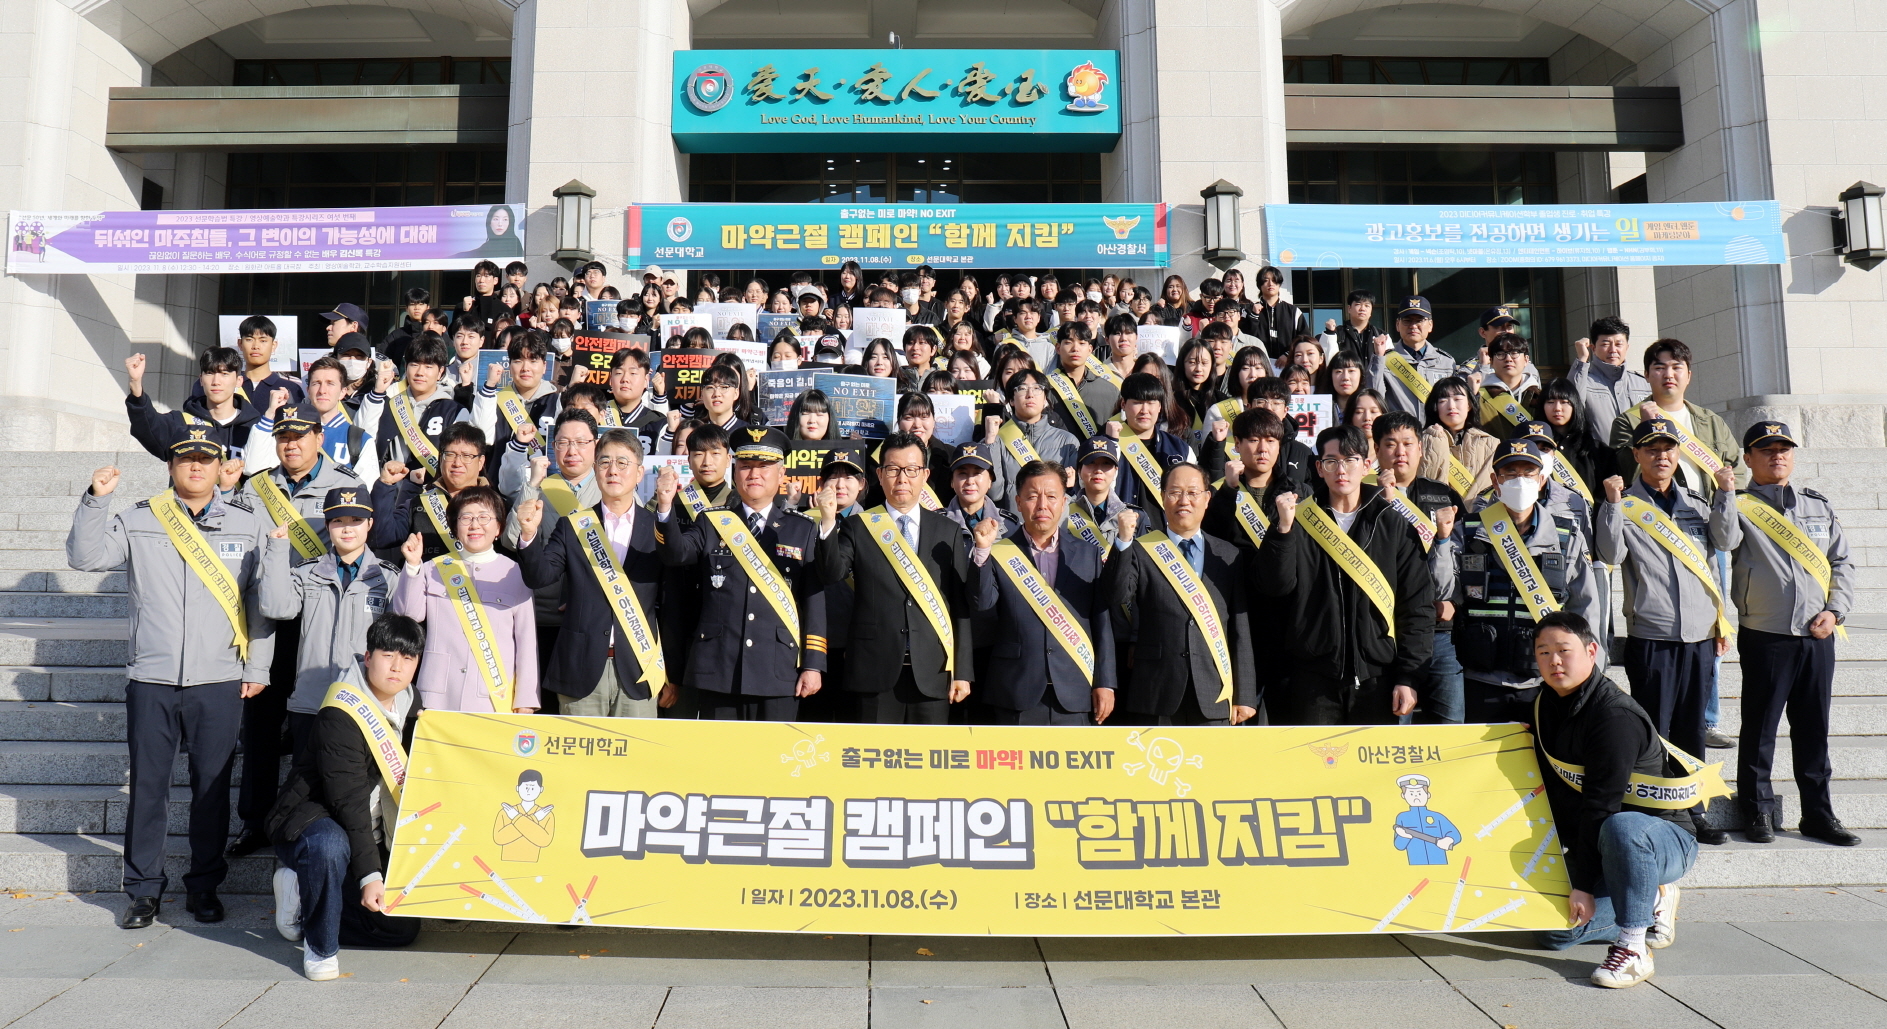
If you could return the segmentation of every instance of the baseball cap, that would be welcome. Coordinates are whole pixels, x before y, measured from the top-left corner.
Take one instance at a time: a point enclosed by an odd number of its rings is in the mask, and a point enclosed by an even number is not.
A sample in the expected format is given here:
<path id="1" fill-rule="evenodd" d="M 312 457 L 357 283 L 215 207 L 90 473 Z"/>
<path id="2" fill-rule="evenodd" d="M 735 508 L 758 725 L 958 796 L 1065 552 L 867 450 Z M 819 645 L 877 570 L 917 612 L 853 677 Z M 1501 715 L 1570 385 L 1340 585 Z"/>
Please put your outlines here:
<path id="1" fill-rule="evenodd" d="M 1498 324 L 1504 322 L 1510 325 L 1517 325 L 1518 323 L 1509 310 L 1503 307 L 1492 307 L 1481 312 L 1478 321 L 1479 326 L 1484 329 L 1493 327 Z"/>
<path id="2" fill-rule="evenodd" d="M 734 433 L 735 443 L 733 454 L 734 459 L 770 462 L 784 462 L 786 451 L 790 448 L 790 442 L 784 433 L 777 429 L 766 427 L 746 427 Z"/>
<path id="3" fill-rule="evenodd" d="M 1433 313 L 1430 305 L 1426 298 L 1418 295 L 1405 298 L 1398 313 L 1397 318 L 1412 314 L 1418 314 L 1423 317 L 1432 319 Z"/>
<path id="4" fill-rule="evenodd" d="M 1092 459 L 1104 459 L 1117 464 L 1121 461 L 1118 443 L 1107 436 L 1096 436 L 1083 442 L 1080 447 L 1075 463 L 1077 468 Z"/>
<path id="5" fill-rule="evenodd" d="M 1542 452 L 1532 440 L 1523 438 L 1512 438 L 1501 443 L 1492 462 L 1492 467 L 1498 469 L 1508 464 L 1525 461 L 1541 467 L 1545 464 Z"/>
<path id="6" fill-rule="evenodd" d="M 862 477 L 865 472 L 864 460 L 857 448 L 834 448 L 827 453 L 820 471 L 820 477 L 822 481 L 836 471 L 847 470 L 855 472 Z"/>
<path id="7" fill-rule="evenodd" d="M 1523 422 L 1516 426 L 1512 438 L 1530 440 L 1547 447 L 1557 449 L 1557 442 L 1552 432 L 1551 426 L 1545 421 L 1536 419 Z"/>
<path id="8" fill-rule="evenodd" d="M 971 467 L 994 473 L 994 466 L 990 452 L 990 448 L 987 444 L 971 442 L 962 445 L 952 463 L 952 469 Z"/>
<path id="9" fill-rule="evenodd" d="M 1787 423 L 1771 421 L 1753 423 L 1746 431 L 1743 438 L 1743 447 L 1746 451 L 1770 442 L 1783 442 L 1793 447 L 1801 445 L 1794 439 Z"/>
<path id="10" fill-rule="evenodd" d="M 201 454 L 221 459 L 226 455 L 222 444 L 209 436 L 209 429 L 200 427 L 194 427 L 186 430 L 185 434 L 171 443 L 170 452 L 173 457 L 194 454 Z"/>
<path id="11" fill-rule="evenodd" d="M 284 408 L 279 413 L 273 429 L 273 435 L 291 434 L 300 435 L 319 431 L 321 427 L 320 415 L 311 404 L 305 402 Z"/>
<path id="12" fill-rule="evenodd" d="M 336 356 L 352 350 L 357 350 L 366 355 L 371 356 L 373 352 L 372 344 L 364 334 L 356 332 L 351 332 L 343 335 L 336 341 L 332 353 Z"/>
<path id="13" fill-rule="evenodd" d="M 1653 418 L 1642 421 L 1633 429 L 1629 441 L 1630 446 L 1634 448 L 1658 441 L 1680 442 L 1677 428 L 1671 420 L 1664 418 Z"/>
<path id="14" fill-rule="evenodd" d="M 320 316 L 330 321 L 345 319 L 360 324 L 365 324 L 368 320 L 365 312 L 359 306 L 349 303 L 339 303 L 330 311 L 322 312 Z"/>
<path id="15" fill-rule="evenodd" d="M 365 518 L 372 518 L 374 514 L 373 508 L 367 501 L 365 487 L 351 486 L 331 489 L 324 498 L 323 513 L 328 518 L 351 516 Z"/>

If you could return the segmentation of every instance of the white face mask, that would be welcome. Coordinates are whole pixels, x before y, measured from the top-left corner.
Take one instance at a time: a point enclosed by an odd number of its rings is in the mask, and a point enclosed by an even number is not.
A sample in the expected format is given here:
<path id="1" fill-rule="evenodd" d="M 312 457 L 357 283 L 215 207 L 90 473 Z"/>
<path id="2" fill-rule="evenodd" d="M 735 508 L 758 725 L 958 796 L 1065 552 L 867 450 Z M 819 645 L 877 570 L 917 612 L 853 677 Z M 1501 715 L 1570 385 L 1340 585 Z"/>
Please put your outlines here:
<path id="1" fill-rule="evenodd" d="M 359 379 L 364 376 L 368 369 L 370 363 L 364 359 L 352 359 L 344 358 L 339 360 L 350 381 Z"/>
<path id="2" fill-rule="evenodd" d="M 769 362 L 769 371 L 794 370 L 798 368 L 800 363 L 797 358 L 787 358 L 783 359 L 776 359 Z"/>
<path id="3" fill-rule="evenodd" d="M 917 302 L 921 292 L 915 287 L 911 288 L 906 288 L 901 291 L 901 295 L 904 303 L 909 304 Z"/>
<path id="4" fill-rule="evenodd" d="M 1096 290 L 1089 290 L 1086 294 L 1087 299 L 1098 303 L 1102 301 L 1103 297 L 1103 292 Z"/>
<path id="5" fill-rule="evenodd" d="M 550 341 L 558 353 L 566 354 L 571 351 L 573 344 L 573 339 L 569 337 L 552 337 Z"/>
<path id="6" fill-rule="evenodd" d="M 1543 460 L 1542 465 L 1542 471 L 1549 480 L 1551 478 L 1557 457 L 1556 453 L 1551 452 L 1547 452 L 1542 455 Z"/>
<path id="7" fill-rule="evenodd" d="M 1510 511 L 1518 512 L 1530 509 L 1537 501 L 1540 490 L 1539 483 L 1531 477 L 1523 476 L 1502 482 L 1499 487 L 1499 494 L 1501 501 Z"/>

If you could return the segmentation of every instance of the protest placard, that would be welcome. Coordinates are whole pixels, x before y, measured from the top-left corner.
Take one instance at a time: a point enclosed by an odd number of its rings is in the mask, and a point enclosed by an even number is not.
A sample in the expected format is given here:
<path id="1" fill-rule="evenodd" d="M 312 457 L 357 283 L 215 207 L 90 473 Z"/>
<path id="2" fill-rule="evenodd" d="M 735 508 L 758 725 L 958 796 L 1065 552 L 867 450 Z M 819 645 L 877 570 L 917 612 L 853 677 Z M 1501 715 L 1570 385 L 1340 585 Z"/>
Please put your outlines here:
<path id="1" fill-rule="evenodd" d="M 786 427 L 792 403 L 800 394 L 815 387 L 814 381 L 819 372 L 815 367 L 780 371 L 763 371 L 759 373 L 758 401 L 766 424 Z"/>
<path id="2" fill-rule="evenodd" d="M 977 413 L 980 403 L 977 397 L 959 394 L 932 394 L 930 398 L 935 415 L 934 438 L 953 446 L 959 446 L 975 437 L 978 428 Z"/>
<path id="3" fill-rule="evenodd" d="M 827 395 L 835 435 L 883 439 L 896 421 L 896 380 L 882 377 L 821 373 L 815 377 L 814 386 Z"/>
<path id="4" fill-rule="evenodd" d="M 1179 327 L 1148 325 L 1142 325 L 1137 328 L 1139 340 L 1139 353 L 1158 353 L 1166 363 L 1170 365 L 1176 362 L 1178 352 L 1185 339 L 1184 330 Z"/>
<path id="5" fill-rule="evenodd" d="M 718 354 L 716 350 L 672 347 L 661 350 L 655 356 L 658 370 L 666 376 L 667 393 L 672 406 L 697 400 L 703 375 Z"/>
<path id="6" fill-rule="evenodd" d="M 1297 438 L 1307 443 L 1313 443 L 1318 433 L 1334 424 L 1333 413 L 1333 397 L 1327 393 L 1306 395 L 1292 395 L 1288 401 L 1287 418 L 1297 426 Z"/>
<path id="7" fill-rule="evenodd" d="M 758 337 L 757 324 L 759 313 L 759 305 L 743 303 L 703 303 L 696 306 L 693 313 L 698 316 L 704 315 L 710 318 L 709 327 L 716 339 L 726 338 L 730 327 L 735 324 L 743 324 Z"/>
<path id="8" fill-rule="evenodd" d="M 577 334 L 572 341 L 572 349 L 569 359 L 574 363 L 570 383 L 589 382 L 601 385 L 606 382 L 616 352 L 624 347 L 647 351 L 651 340 L 645 335 L 624 333 L 606 330 L 593 330 Z"/>

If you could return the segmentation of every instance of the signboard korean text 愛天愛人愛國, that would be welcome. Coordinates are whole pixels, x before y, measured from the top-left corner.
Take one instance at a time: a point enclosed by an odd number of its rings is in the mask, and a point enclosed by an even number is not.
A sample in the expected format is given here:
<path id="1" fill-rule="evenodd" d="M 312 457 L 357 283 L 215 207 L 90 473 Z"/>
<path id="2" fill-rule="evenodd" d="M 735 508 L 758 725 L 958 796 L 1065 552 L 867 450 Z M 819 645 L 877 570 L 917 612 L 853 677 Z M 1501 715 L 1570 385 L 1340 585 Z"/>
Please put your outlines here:
<path id="1" fill-rule="evenodd" d="M 878 268 L 1061 267 L 1073 266 L 1162 267 L 1169 263 L 1165 204 L 912 204 L 651 204 L 630 206 L 626 215 L 626 267 L 633 269 L 656 263 L 666 268 L 734 268 L 776 270 L 835 268 L 847 261 Z"/>
<path id="2" fill-rule="evenodd" d="M 1568 882 L 1530 739 L 1523 725 L 1201 728 L 892 726 L 597 719 L 427 711 L 417 727 L 387 881 L 387 907 L 396 915 L 503 921 L 814 933 L 1069 936 L 1428 932 L 1565 928 Z"/>
<path id="3" fill-rule="evenodd" d="M 1777 201 L 1661 204 L 1436 206 L 1270 204 L 1265 207 L 1269 252 L 1281 268 L 1538 266 L 1545 267 L 1609 267 L 1613 266 L 1779 264 L 1787 258 Z"/>

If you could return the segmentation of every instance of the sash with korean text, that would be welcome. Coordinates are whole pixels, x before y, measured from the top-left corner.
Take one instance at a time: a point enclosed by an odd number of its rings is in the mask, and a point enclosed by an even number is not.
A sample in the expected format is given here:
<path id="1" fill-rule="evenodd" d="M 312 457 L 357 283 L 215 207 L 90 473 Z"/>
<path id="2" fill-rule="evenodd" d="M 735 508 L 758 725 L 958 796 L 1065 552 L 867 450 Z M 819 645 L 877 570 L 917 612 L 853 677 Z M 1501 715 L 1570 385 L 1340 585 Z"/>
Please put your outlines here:
<path id="1" fill-rule="evenodd" d="M 1096 652 L 1087 631 L 1067 609 L 1063 600 L 1015 542 L 1003 538 L 992 545 L 989 556 L 998 566 L 1040 620 L 1050 636 L 1072 658 L 1088 684 L 1092 687 L 1096 665 Z"/>
<path id="2" fill-rule="evenodd" d="M 1221 690 L 1214 701 L 1229 703 L 1233 700 L 1233 672 L 1228 635 L 1204 585 L 1195 575 L 1191 565 L 1180 553 L 1177 545 L 1166 533 L 1156 531 L 1139 538 L 1138 543 L 1150 556 L 1155 566 L 1178 596 L 1182 607 L 1189 612 L 1205 639 L 1215 668 L 1221 680 Z"/>

